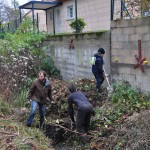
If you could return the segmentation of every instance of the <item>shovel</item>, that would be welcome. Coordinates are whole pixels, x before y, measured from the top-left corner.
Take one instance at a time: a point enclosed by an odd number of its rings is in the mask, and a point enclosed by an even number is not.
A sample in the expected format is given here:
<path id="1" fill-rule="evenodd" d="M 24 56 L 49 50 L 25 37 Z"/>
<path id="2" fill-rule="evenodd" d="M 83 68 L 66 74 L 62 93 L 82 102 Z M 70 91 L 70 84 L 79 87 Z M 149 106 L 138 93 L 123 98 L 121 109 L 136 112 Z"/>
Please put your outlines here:
<path id="1" fill-rule="evenodd" d="M 113 89 L 112 84 L 111 86 L 108 78 L 109 75 L 107 74 L 106 73 L 105 69 L 102 70 L 104 70 L 104 74 L 106 78 L 108 85 L 107 89 L 108 93 L 109 98 L 110 97 L 113 91 Z"/>

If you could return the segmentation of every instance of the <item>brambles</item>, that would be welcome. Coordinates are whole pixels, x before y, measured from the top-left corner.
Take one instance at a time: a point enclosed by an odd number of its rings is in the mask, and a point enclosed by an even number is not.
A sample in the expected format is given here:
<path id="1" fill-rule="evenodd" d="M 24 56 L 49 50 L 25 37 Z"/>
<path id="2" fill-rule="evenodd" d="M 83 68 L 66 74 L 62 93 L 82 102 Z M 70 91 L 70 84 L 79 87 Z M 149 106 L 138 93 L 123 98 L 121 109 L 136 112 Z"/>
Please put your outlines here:
<path id="1" fill-rule="evenodd" d="M 33 76 L 35 78 L 37 74 L 37 72 L 41 69 L 45 69 L 45 72 L 46 71 L 50 70 L 49 75 L 60 76 L 60 74 L 59 70 L 55 67 L 53 62 L 51 58 L 45 55 L 40 46 L 45 38 L 46 34 L 42 32 L 37 32 L 32 30 L 31 25 L 32 27 L 32 22 L 28 17 L 27 19 L 23 21 L 21 26 L 18 28 L 16 32 L 12 34 L 13 33 L 6 32 L 3 40 L 0 40 L 0 82 L 1 84 L 0 89 L 0 93 L 3 100 L 9 101 L 13 98 L 12 97 L 16 98 L 18 93 L 20 93 L 22 89 L 28 88 L 33 80 Z M 14 95 L 13 93 L 15 93 L 15 97 Z"/>

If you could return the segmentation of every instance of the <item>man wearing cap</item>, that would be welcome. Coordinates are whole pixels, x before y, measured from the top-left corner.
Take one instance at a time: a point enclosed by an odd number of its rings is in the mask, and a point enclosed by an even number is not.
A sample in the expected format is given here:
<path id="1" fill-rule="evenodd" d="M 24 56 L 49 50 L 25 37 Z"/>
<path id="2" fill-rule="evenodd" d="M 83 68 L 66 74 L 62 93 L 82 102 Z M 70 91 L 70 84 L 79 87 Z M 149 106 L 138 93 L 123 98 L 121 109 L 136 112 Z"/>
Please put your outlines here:
<path id="1" fill-rule="evenodd" d="M 91 61 L 92 65 L 92 73 L 94 74 L 96 81 L 96 88 L 98 92 L 101 92 L 101 86 L 104 81 L 105 77 L 104 79 L 104 75 L 103 64 L 104 64 L 103 57 L 105 53 L 105 50 L 103 48 L 99 48 L 98 51 L 98 53 L 94 54 L 94 55 L 93 59 L 94 58 L 92 62 Z"/>

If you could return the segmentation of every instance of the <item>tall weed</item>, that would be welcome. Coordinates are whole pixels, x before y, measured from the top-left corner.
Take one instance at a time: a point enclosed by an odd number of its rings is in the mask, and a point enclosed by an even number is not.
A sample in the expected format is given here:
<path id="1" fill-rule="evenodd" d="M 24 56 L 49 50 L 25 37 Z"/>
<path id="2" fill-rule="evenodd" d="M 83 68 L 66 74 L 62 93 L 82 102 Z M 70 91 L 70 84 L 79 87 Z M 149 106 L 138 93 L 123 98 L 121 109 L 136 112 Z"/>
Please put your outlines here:
<path id="1" fill-rule="evenodd" d="M 11 112 L 11 106 L 8 102 L 4 101 L 1 99 L 0 100 L 0 113 L 2 113 L 4 115 L 9 115 Z"/>
<path id="2" fill-rule="evenodd" d="M 21 92 L 20 90 L 20 93 L 16 96 L 15 101 L 15 106 L 18 107 L 24 107 L 26 102 L 27 89 L 23 88 Z"/>

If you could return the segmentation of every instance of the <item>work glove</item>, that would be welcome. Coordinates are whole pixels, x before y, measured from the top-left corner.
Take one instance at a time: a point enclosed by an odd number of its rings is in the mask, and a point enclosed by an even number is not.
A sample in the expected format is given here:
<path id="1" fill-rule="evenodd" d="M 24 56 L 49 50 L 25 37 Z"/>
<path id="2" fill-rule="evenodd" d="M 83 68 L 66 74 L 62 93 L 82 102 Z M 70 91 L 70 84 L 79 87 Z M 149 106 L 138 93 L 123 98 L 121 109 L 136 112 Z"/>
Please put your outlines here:
<path id="1" fill-rule="evenodd" d="M 74 130 L 76 129 L 76 123 L 75 122 L 71 122 L 71 129 Z"/>
<path id="2" fill-rule="evenodd" d="M 26 102 L 25 107 L 28 107 L 30 104 L 30 99 L 26 98 Z"/>

